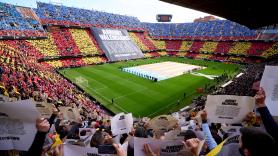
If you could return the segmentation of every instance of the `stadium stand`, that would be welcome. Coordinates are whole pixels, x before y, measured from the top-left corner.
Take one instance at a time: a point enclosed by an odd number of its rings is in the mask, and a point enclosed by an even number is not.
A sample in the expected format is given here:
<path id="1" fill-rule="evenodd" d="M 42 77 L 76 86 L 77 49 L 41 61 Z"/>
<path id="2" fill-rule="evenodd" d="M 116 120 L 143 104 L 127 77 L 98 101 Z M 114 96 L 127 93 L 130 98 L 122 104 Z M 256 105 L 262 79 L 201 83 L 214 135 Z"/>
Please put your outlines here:
<path id="1" fill-rule="evenodd" d="M 149 30 L 151 36 L 154 36 L 154 38 L 175 39 L 185 39 L 190 38 L 206 40 L 208 39 L 213 40 L 211 39 L 231 40 L 240 39 L 244 40 L 255 39 L 256 35 L 256 32 L 238 24 L 237 23 L 226 20 L 214 20 L 216 21 L 200 22 L 189 23 L 175 24 L 165 24 L 147 23 L 143 23 L 143 26 L 148 30 Z"/>
<path id="2" fill-rule="evenodd" d="M 173 55 L 175 55 L 181 57 L 185 57 L 187 54 L 187 52 L 179 52 Z"/>
<path id="3" fill-rule="evenodd" d="M 181 110 L 171 115 L 159 117 L 165 123 L 160 129 L 156 129 L 157 125 L 153 126 L 148 118 L 140 119 L 135 119 L 128 134 L 119 135 L 118 142 L 122 143 L 127 138 L 132 148 L 128 147 L 127 154 L 123 152 L 122 146 L 113 144 L 118 156 L 133 155 L 136 148 L 135 140 L 139 138 L 144 139 L 157 138 L 152 142 L 160 144 L 163 138 L 169 137 L 166 132 L 175 132 L 170 130 L 183 131 L 181 140 L 187 145 L 186 151 L 177 151 L 177 155 L 214 155 L 218 152 L 223 155 L 240 155 L 240 151 L 249 156 L 275 155 L 278 137 L 278 128 L 265 103 L 266 95 L 261 87 L 257 92 L 253 87 L 254 83 L 261 80 L 265 65 L 277 65 L 277 59 L 270 63 L 267 59 L 278 55 L 278 41 L 264 41 L 265 36 L 261 37 L 262 40 L 257 40 L 258 32 L 228 20 L 219 20 L 189 23 L 173 23 L 169 24 L 153 23 L 142 23 L 135 17 L 113 14 L 104 12 L 50 4 L 38 2 L 36 13 L 40 19 L 35 18 L 33 9 L 16 6 L 0 2 L 0 95 L 9 100 L 0 99 L 0 103 L 12 102 L 29 99 L 38 102 L 45 102 L 56 105 L 52 109 L 52 115 L 48 120 L 37 119 L 35 127 L 38 131 L 32 144 L 28 151 L 6 151 L 0 150 L 0 155 L 54 155 L 63 156 L 64 146 L 68 145 L 67 139 L 72 139 L 79 143 L 83 143 L 83 133 L 87 134 L 79 128 L 92 128 L 94 133 L 89 140 L 88 147 L 98 147 L 102 145 L 112 144 L 113 132 L 111 124 L 114 122 L 99 102 L 88 95 L 80 88 L 57 72 L 57 68 L 68 68 L 100 64 L 108 62 L 107 58 L 88 28 L 92 26 L 110 28 L 120 28 L 129 30 L 129 35 L 134 42 L 144 53 L 145 58 L 165 56 L 186 57 L 194 59 L 211 60 L 229 63 L 243 63 L 240 77 L 229 77 L 224 74 L 214 81 L 232 80 L 227 87 L 213 86 L 204 86 L 205 92 L 215 95 L 227 95 L 250 96 L 255 97 L 256 113 L 246 114 L 246 118 L 240 123 L 241 128 L 238 133 L 233 133 L 223 129 L 229 125 L 208 122 L 207 113 L 213 113 L 204 111 L 206 100 L 206 94 L 202 94 L 193 100 L 188 110 Z M 80 116 L 77 121 L 67 121 L 59 114 L 56 107 L 60 108 L 65 106 L 74 109 L 78 109 Z M 155 153 L 147 143 L 142 147 L 145 154 L 149 156 L 160 155 Z M 46 138 L 54 142 L 46 149 L 42 149 Z M 201 153 L 196 153 L 200 140 L 204 140 L 205 146 L 200 148 Z M 1 109 L 1 120 L 5 122 L 4 114 Z M 228 146 L 234 142 L 234 149 Z M 262 132 L 256 128 L 261 125 Z M 81 147 L 80 151 L 84 151 L 85 147 Z M 164 121 L 169 118 L 172 122 Z M 174 134 L 169 136 L 172 140 Z M 71 154 L 77 150 L 71 150 Z M 6 139 L 2 136 L 0 140 Z M 136 139 L 129 139 L 136 136 Z M 40 24 L 40 20 L 45 27 Z M 13 110 L 18 114 L 18 110 Z"/>
<path id="4" fill-rule="evenodd" d="M 155 50 L 155 49 L 154 45 L 146 40 L 142 34 L 143 33 L 133 32 L 129 32 L 129 34 L 131 38 L 137 45 L 142 51 L 148 51 Z"/>
<path id="5" fill-rule="evenodd" d="M 211 58 L 213 56 L 210 54 L 199 54 L 194 58 L 197 59 L 203 59 L 203 60 Z"/>
<path id="6" fill-rule="evenodd" d="M 73 56 L 80 55 L 81 53 L 76 44 L 68 28 L 61 28 L 54 31 L 51 31 L 51 34 L 54 39 L 54 41 L 61 56 Z"/>
<path id="7" fill-rule="evenodd" d="M 29 42 L 41 52 L 39 53 L 42 53 L 45 57 L 58 56 L 59 56 L 59 51 L 58 53 L 57 48 L 51 35 L 50 34 L 49 32 L 47 35 L 47 39 L 35 40 L 28 40 L 28 42 Z"/>
<path id="8" fill-rule="evenodd" d="M 88 55 L 88 54 L 92 55 L 97 54 L 99 53 L 97 48 L 91 40 L 86 31 L 87 30 L 79 29 L 70 29 L 70 31 L 75 42 L 78 47 L 83 55 Z"/>
<path id="9" fill-rule="evenodd" d="M 86 57 L 82 58 L 86 65 L 90 65 L 95 64 L 105 63 L 107 60 L 103 57 Z"/>
<path id="10" fill-rule="evenodd" d="M 261 56 L 264 51 L 270 48 L 273 44 L 273 42 L 266 43 L 260 42 L 262 43 L 253 42 L 252 44 L 251 42 L 251 47 L 247 50 L 247 54 L 253 56 Z"/>
<path id="11" fill-rule="evenodd" d="M 230 47 L 232 46 L 232 42 L 219 42 L 217 45 L 216 49 L 215 50 L 216 53 L 221 53 L 225 54 L 229 52 Z"/>
<path id="12" fill-rule="evenodd" d="M 161 56 L 168 56 L 168 53 L 166 51 L 162 51 L 157 53 Z"/>
<path id="13" fill-rule="evenodd" d="M 194 59 L 198 54 L 199 53 L 195 53 L 189 52 L 187 54 L 186 52 L 186 57 Z"/>
<path id="14" fill-rule="evenodd" d="M 202 45 L 204 46 L 200 49 L 200 52 L 207 52 L 211 53 L 214 52 L 217 46 L 218 42 L 206 42 Z"/>
<path id="15" fill-rule="evenodd" d="M 188 51 L 192 45 L 194 43 L 191 41 L 182 41 L 182 45 L 181 46 L 180 51 Z"/>
<path id="16" fill-rule="evenodd" d="M 234 42 L 233 45 L 229 51 L 230 54 L 241 55 L 246 55 L 247 50 L 251 47 L 251 43 L 247 42 Z"/>
<path id="17" fill-rule="evenodd" d="M 36 55 L 39 56 L 38 51 L 31 52 L 26 43 L 22 42 L 12 41 L 2 41 L 1 44 L 1 52 L 3 59 L 2 58 L 1 68 L 5 70 L 2 75 L 2 82 L 9 96 L 12 97 L 24 99 L 31 97 L 39 101 L 43 99 L 49 100 L 54 103 L 58 103 L 62 101 L 63 105 L 70 105 L 73 103 L 77 106 L 80 104 L 85 106 L 89 108 L 96 108 L 92 101 L 87 98 L 74 86 L 69 82 L 63 78 L 52 69 L 49 65 L 36 63 Z"/>
<path id="18" fill-rule="evenodd" d="M 182 42 L 181 41 L 177 41 L 167 40 L 165 42 L 165 46 L 167 51 L 178 51 L 181 47 Z"/>
<path id="19" fill-rule="evenodd" d="M 44 62 L 50 65 L 55 68 L 60 68 L 64 67 L 63 63 L 59 60 L 49 60 Z"/>
<path id="20" fill-rule="evenodd" d="M 209 59 L 219 61 L 221 62 L 225 62 L 228 58 L 229 57 L 221 55 L 217 54 L 213 54 L 215 55 L 211 55 L 213 56 Z"/>
<path id="21" fill-rule="evenodd" d="M 154 56 L 151 55 L 151 53 L 144 53 L 144 57 L 146 58 L 150 58 Z"/>
<path id="22" fill-rule="evenodd" d="M 262 57 L 264 57 L 268 58 L 266 57 L 277 55 L 278 51 L 278 42 L 274 42 L 276 43 L 273 43 L 272 47 L 271 47 L 268 49 L 264 51 L 262 55 L 264 56 Z"/>
<path id="23" fill-rule="evenodd" d="M 150 40 L 156 48 L 156 49 L 160 49 L 165 50 L 166 49 L 165 42 L 166 41 L 160 40 L 154 40 L 148 37 L 145 37 Z"/>
<path id="24" fill-rule="evenodd" d="M 97 11 L 92 10 L 88 10 L 70 7 L 56 5 L 38 2 L 38 7 L 36 11 L 36 12 L 42 21 L 43 23 L 48 24 L 61 25 L 82 26 L 88 27 L 93 26 L 104 26 L 108 27 L 129 28 L 140 28 L 141 23 L 140 22 L 136 17 L 127 16 Z"/>
<path id="25" fill-rule="evenodd" d="M 99 47 L 99 45 L 91 33 L 89 29 L 86 30 L 86 31 L 90 38 L 92 42 L 93 42 L 97 49 L 99 53 L 99 55 L 103 55 L 104 54 L 103 50 Z"/>
<path id="26" fill-rule="evenodd" d="M 205 42 L 198 41 L 194 41 L 190 49 L 189 50 L 189 51 L 196 52 L 200 52 L 200 48 L 202 48 L 202 47 L 204 43 Z"/>
<path id="27" fill-rule="evenodd" d="M 0 34 L 1 38 L 7 38 L 14 37 L 12 38 L 32 37 L 44 37 L 45 35 L 44 31 L 42 27 L 38 21 L 29 16 L 25 16 L 21 14 L 21 12 L 17 11 L 22 7 L 12 5 L 10 4 L 0 2 L 0 11 L 1 9 L 0 18 L 1 18 L 0 25 Z"/>
<path id="28" fill-rule="evenodd" d="M 146 41 L 144 40 L 142 41 L 136 34 L 135 32 L 130 32 L 128 33 L 130 37 L 142 51 L 150 51 L 149 47 L 144 44 L 143 41 Z"/>

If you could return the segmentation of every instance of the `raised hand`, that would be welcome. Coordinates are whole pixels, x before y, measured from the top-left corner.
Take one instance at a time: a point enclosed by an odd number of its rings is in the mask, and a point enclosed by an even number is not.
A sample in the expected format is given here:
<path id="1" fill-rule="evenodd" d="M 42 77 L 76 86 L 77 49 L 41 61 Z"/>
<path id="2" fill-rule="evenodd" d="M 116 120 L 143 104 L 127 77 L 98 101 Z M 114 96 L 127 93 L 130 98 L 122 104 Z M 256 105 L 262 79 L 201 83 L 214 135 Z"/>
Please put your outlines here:
<path id="1" fill-rule="evenodd" d="M 52 104 L 52 113 L 56 115 L 58 115 L 59 111 L 58 110 L 55 106 L 56 105 Z"/>
<path id="2" fill-rule="evenodd" d="M 202 110 L 200 114 L 203 124 L 205 122 L 207 122 L 207 114 L 206 110 Z"/>
<path id="3" fill-rule="evenodd" d="M 48 132 L 50 128 L 50 124 L 49 123 L 46 119 L 42 118 L 38 118 L 36 121 L 36 127 L 38 131 L 43 132 Z"/>
<path id="4" fill-rule="evenodd" d="M 265 103 L 265 99 L 266 97 L 265 92 L 263 88 L 260 88 L 260 89 L 257 93 L 255 97 L 255 102 L 257 107 L 265 107 L 266 106 Z"/>
<path id="5" fill-rule="evenodd" d="M 126 156 L 127 155 L 125 151 L 121 148 L 119 144 L 115 144 L 115 142 L 113 145 L 116 150 L 117 154 L 117 156 Z"/>
<path id="6" fill-rule="evenodd" d="M 201 141 L 197 138 L 191 138 L 193 139 L 189 139 L 184 143 L 186 147 L 186 149 L 187 149 L 193 154 L 195 155 L 193 156 L 197 156 L 198 154 L 198 150 L 200 142 Z"/>
<path id="7" fill-rule="evenodd" d="M 156 153 L 152 151 L 151 146 L 150 148 L 149 144 L 144 144 L 143 149 L 144 153 L 148 156 L 159 156 L 160 155 L 160 151 L 159 149 Z"/>

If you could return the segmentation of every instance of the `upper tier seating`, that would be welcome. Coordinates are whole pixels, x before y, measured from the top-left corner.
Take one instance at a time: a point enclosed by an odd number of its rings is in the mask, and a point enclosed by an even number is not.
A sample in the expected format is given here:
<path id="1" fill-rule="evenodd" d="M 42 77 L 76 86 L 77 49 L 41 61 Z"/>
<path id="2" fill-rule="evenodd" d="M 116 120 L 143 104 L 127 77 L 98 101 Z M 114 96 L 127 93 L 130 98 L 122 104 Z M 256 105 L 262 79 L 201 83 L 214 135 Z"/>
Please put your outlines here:
<path id="1" fill-rule="evenodd" d="M 149 31 L 150 35 L 156 38 L 172 38 L 187 39 L 191 38 L 198 39 L 213 39 L 217 38 L 225 40 L 230 39 L 254 39 L 257 35 L 255 31 L 251 30 L 246 27 L 231 21 L 227 20 L 217 20 L 213 21 L 204 22 L 184 23 L 163 24 L 159 23 L 143 23 L 143 27 L 147 29 Z"/>
<path id="2" fill-rule="evenodd" d="M 44 36 L 44 31 L 42 27 L 38 21 L 27 15 L 25 15 L 19 12 L 20 7 L 13 5 L 5 3 L 0 2 L 0 36 L 18 36 L 22 37 L 35 36 L 40 37 Z M 31 7 L 29 11 L 32 11 Z"/>
<path id="3" fill-rule="evenodd" d="M 36 12 L 41 19 L 46 21 L 54 21 L 62 23 L 62 25 L 64 21 L 66 25 L 73 24 L 81 25 L 85 26 L 87 23 L 87 26 L 92 25 L 105 25 L 119 27 L 130 27 L 137 28 L 141 27 L 141 24 L 139 20 L 135 17 L 116 14 L 92 10 L 89 10 L 71 7 L 62 6 L 44 3 L 39 2 L 37 3 L 38 9 L 37 7 Z"/>

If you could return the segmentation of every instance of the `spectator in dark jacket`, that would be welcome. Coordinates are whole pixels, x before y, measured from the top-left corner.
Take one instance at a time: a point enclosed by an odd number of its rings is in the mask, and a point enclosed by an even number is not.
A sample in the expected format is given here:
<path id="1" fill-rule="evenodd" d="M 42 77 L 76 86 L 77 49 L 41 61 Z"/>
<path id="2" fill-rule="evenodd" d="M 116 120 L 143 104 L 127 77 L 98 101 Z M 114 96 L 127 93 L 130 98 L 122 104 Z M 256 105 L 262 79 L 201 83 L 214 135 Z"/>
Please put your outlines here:
<path id="1" fill-rule="evenodd" d="M 256 104 L 258 112 L 259 112 L 264 125 L 267 132 L 275 139 L 277 145 L 278 139 L 278 126 L 274 119 L 273 118 L 265 104 L 265 97 L 266 99 L 265 93 L 263 89 L 264 88 L 260 88 L 260 89 L 255 97 L 256 99 Z"/>
<path id="2" fill-rule="evenodd" d="M 31 146 L 27 152 L 21 155 L 26 156 L 39 156 L 41 155 L 43 150 L 43 146 L 46 136 L 50 129 L 50 128 L 54 122 L 55 119 L 58 113 L 58 111 L 53 105 L 53 114 L 51 116 L 48 120 L 43 118 L 41 118 L 37 119 L 36 123 L 36 127 L 38 131 L 37 132 L 35 136 L 34 140 Z"/>

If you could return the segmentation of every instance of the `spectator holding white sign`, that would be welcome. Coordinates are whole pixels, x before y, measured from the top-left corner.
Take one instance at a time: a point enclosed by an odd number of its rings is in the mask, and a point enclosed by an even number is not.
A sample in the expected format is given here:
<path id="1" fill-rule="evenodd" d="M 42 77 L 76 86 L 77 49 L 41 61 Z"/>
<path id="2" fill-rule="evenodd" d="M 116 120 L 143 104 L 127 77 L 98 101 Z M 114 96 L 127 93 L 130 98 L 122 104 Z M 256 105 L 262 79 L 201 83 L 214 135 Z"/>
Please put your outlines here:
<path id="1" fill-rule="evenodd" d="M 263 88 L 260 88 L 260 89 L 255 97 L 256 101 L 256 103 L 257 109 L 260 114 L 262 120 L 265 128 L 268 133 L 274 138 L 277 143 L 278 139 L 278 126 L 277 124 L 270 113 L 265 103 L 265 101 L 266 97 L 265 92 Z"/>

